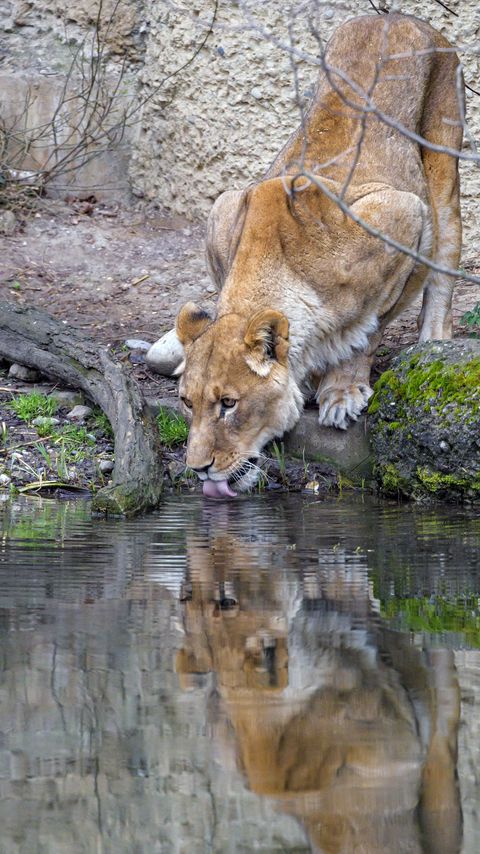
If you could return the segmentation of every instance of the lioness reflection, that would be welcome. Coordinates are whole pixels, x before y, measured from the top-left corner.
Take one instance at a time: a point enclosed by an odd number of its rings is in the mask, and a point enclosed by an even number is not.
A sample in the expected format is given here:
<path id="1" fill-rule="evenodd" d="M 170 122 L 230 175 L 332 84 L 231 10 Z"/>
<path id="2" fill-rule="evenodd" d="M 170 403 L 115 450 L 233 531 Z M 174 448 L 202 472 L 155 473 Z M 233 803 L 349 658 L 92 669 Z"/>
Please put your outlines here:
<path id="1" fill-rule="evenodd" d="M 253 792 L 275 798 L 283 809 L 299 819 L 309 835 L 312 850 L 326 854 L 417 854 L 455 854 L 461 846 L 461 816 L 456 776 L 457 731 L 459 718 L 459 693 L 451 652 L 444 650 L 422 650 L 410 644 L 407 638 L 386 628 L 375 611 L 366 573 L 360 562 L 348 562 L 342 552 L 325 550 L 316 566 L 300 571 L 295 589 L 282 578 L 281 556 L 271 543 L 250 543 L 221 533 L 211 538 L 208 550 L 192 542 L 188 548 L 189 570 L 183 595 L 186 642 L 177 659 L 177 671 L 185 688 L 196 682 L 191 674 L 214 672 L 219 693 L 234 729 L 238 761 Z M 258 578 L 258 566 L 264 565 L 268 577 Z M 253 551 L 255 571 L 249 571 L 249 553 Z"/>

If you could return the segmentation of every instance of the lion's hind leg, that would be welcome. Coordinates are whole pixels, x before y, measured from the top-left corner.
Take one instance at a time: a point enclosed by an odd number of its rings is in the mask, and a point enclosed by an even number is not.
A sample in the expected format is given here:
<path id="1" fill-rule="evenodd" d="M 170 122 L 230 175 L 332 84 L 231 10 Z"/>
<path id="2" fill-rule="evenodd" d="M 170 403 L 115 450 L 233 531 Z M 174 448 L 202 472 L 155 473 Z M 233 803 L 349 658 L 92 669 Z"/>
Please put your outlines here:
<path id="1" fill-rule="evenodd" d="M 461 249 L 461 223 L 458 160 L 456 156 L 430 148 L 429 143 L 460 153 L 462 146 L 464 107 L 464 94 L 463 83 L 459 70 L 459 61 L 448 43 L 441 34 L 435 33 L 434 38 L 438 52 L 433 54 L 430 86 L 420 130 L 426 142 L 421 151 L 424 172 L 428 187 L 434 234 L 432 259 L 438 264 L 453 270 L 458 269 Z M 432 270 L 428 277 L 419 321 L 420 341 L 452 338 L 452 298 L 455 277 Z"/>
<path id="2" fill-rule="evenodd" d="M 455 280 L 453 276 L 433 270 L 429 274 L 424 292 L 421 312 L 418 319 L 419 335 L 419 342 L 433 340 L 448 339 L 452 337 L 452 299 Z M 453 199 L 450 204 L 432 204 L 435 222 L 436 238 L 437 249 L 434 256 L 436 263 L 454 270 L 458 269 L 460 259 L 461 243 L 461 226 L 458 199 Z"/>

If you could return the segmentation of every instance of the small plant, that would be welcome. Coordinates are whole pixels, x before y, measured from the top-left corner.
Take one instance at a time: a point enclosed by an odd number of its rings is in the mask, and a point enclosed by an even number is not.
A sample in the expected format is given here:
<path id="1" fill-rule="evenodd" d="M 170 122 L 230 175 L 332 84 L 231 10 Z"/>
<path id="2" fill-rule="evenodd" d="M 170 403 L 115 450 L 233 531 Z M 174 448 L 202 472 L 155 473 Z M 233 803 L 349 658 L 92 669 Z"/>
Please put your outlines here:
<path id="1" fill-rule="evenodd" d="M 157 418 L 157 423 L 161 441 L 165 446 L 170 447 L 184 443 L 188 436 L 188 426 L 185 420 L 179 415 L 165 408 L 160 408 Z"/>
<path id="2" fill-rule="evenodd" d="M 101 409 L 96 409 L 92 417 L 92 423 L 93 429 L 99 430 L 105 437 L 109 438 L 113 438 L 113 431 L 109 420 L 105 413 Z"/>
<path id="3" fill-rule="evenodd" d="M 54 431 L 54 426 L 51 418 L 47 417 L 43 423 L 36 426 L 37 433 L 39 437 L 43 438 L 49 436 L 51 436 Z"/>
<path id="4" fill-rule="evenodd" d="M 11 401 L 8 405 L 22 421 L 30 423 L 36 418 L 40 416 L 45 417 L 52 417 L 55 413 L 57 409 L 57 403 L 54 399 L 38 393 L 39 392 L 31 392 L 31 393 L 23 395 Z"/>
<path id="5" fill-rule="evenodd" d="M 470 337 L 475 338 L 480 337 L 480 301 L 472 310 L 465 312 L 461 318 L 462 323 L 470 328 Z"/>
<path id="6" fill-rule="evenodd" d="M 277 444 L 274 440 L 272 443 L 272 452 L 275 459 L 279 467 L 280 474 L 282 479 L 285 480 L 286 474 L 286 465 L 284 443 Z"/>

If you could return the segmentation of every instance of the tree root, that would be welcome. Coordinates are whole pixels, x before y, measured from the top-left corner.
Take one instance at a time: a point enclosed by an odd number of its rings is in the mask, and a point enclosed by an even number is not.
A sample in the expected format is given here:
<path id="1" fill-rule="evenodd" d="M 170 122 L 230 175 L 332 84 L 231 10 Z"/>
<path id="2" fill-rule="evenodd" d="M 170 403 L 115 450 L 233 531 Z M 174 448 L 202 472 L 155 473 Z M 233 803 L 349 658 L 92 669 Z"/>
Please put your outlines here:
<path id="1" fill-rule="evenodd" d="M 160 439 L 154 417 L 148 409 L 138 384 L 126 374 L 121 364 L 112 359 L 106 349 L 88 340 L 76 329 L 33 307 L 19 307 L 0 300 L 0 356 L 12 362 L 17 362 L 36 369 L 47 376 L 67 386 L 80 389 L 105 412 L 110 422 L 115 436 L 115 464 L 111 485 L 100 489 L 93 498 L 93 510 L 132 516 L 157 506 L 162 492 L 163 474 Z"/>

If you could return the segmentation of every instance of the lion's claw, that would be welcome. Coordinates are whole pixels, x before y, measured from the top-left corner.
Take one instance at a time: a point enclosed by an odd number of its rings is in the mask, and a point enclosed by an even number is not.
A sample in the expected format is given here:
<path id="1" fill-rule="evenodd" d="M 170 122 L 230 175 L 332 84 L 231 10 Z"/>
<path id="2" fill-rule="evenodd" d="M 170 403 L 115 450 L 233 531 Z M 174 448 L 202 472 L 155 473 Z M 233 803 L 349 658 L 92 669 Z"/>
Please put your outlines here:
<path id="1" fill-rule="evenodd" d="M 367 405 L 369 399 L 373 393 L 372 389 L 366 384 L 361 384 L 344 387 L 331 387 L 321 390 L 319 397 L 319 425 L 324 426 L 330 426 L 345 430 L 349 425 L 350 421 L 355 421 Z"/>

